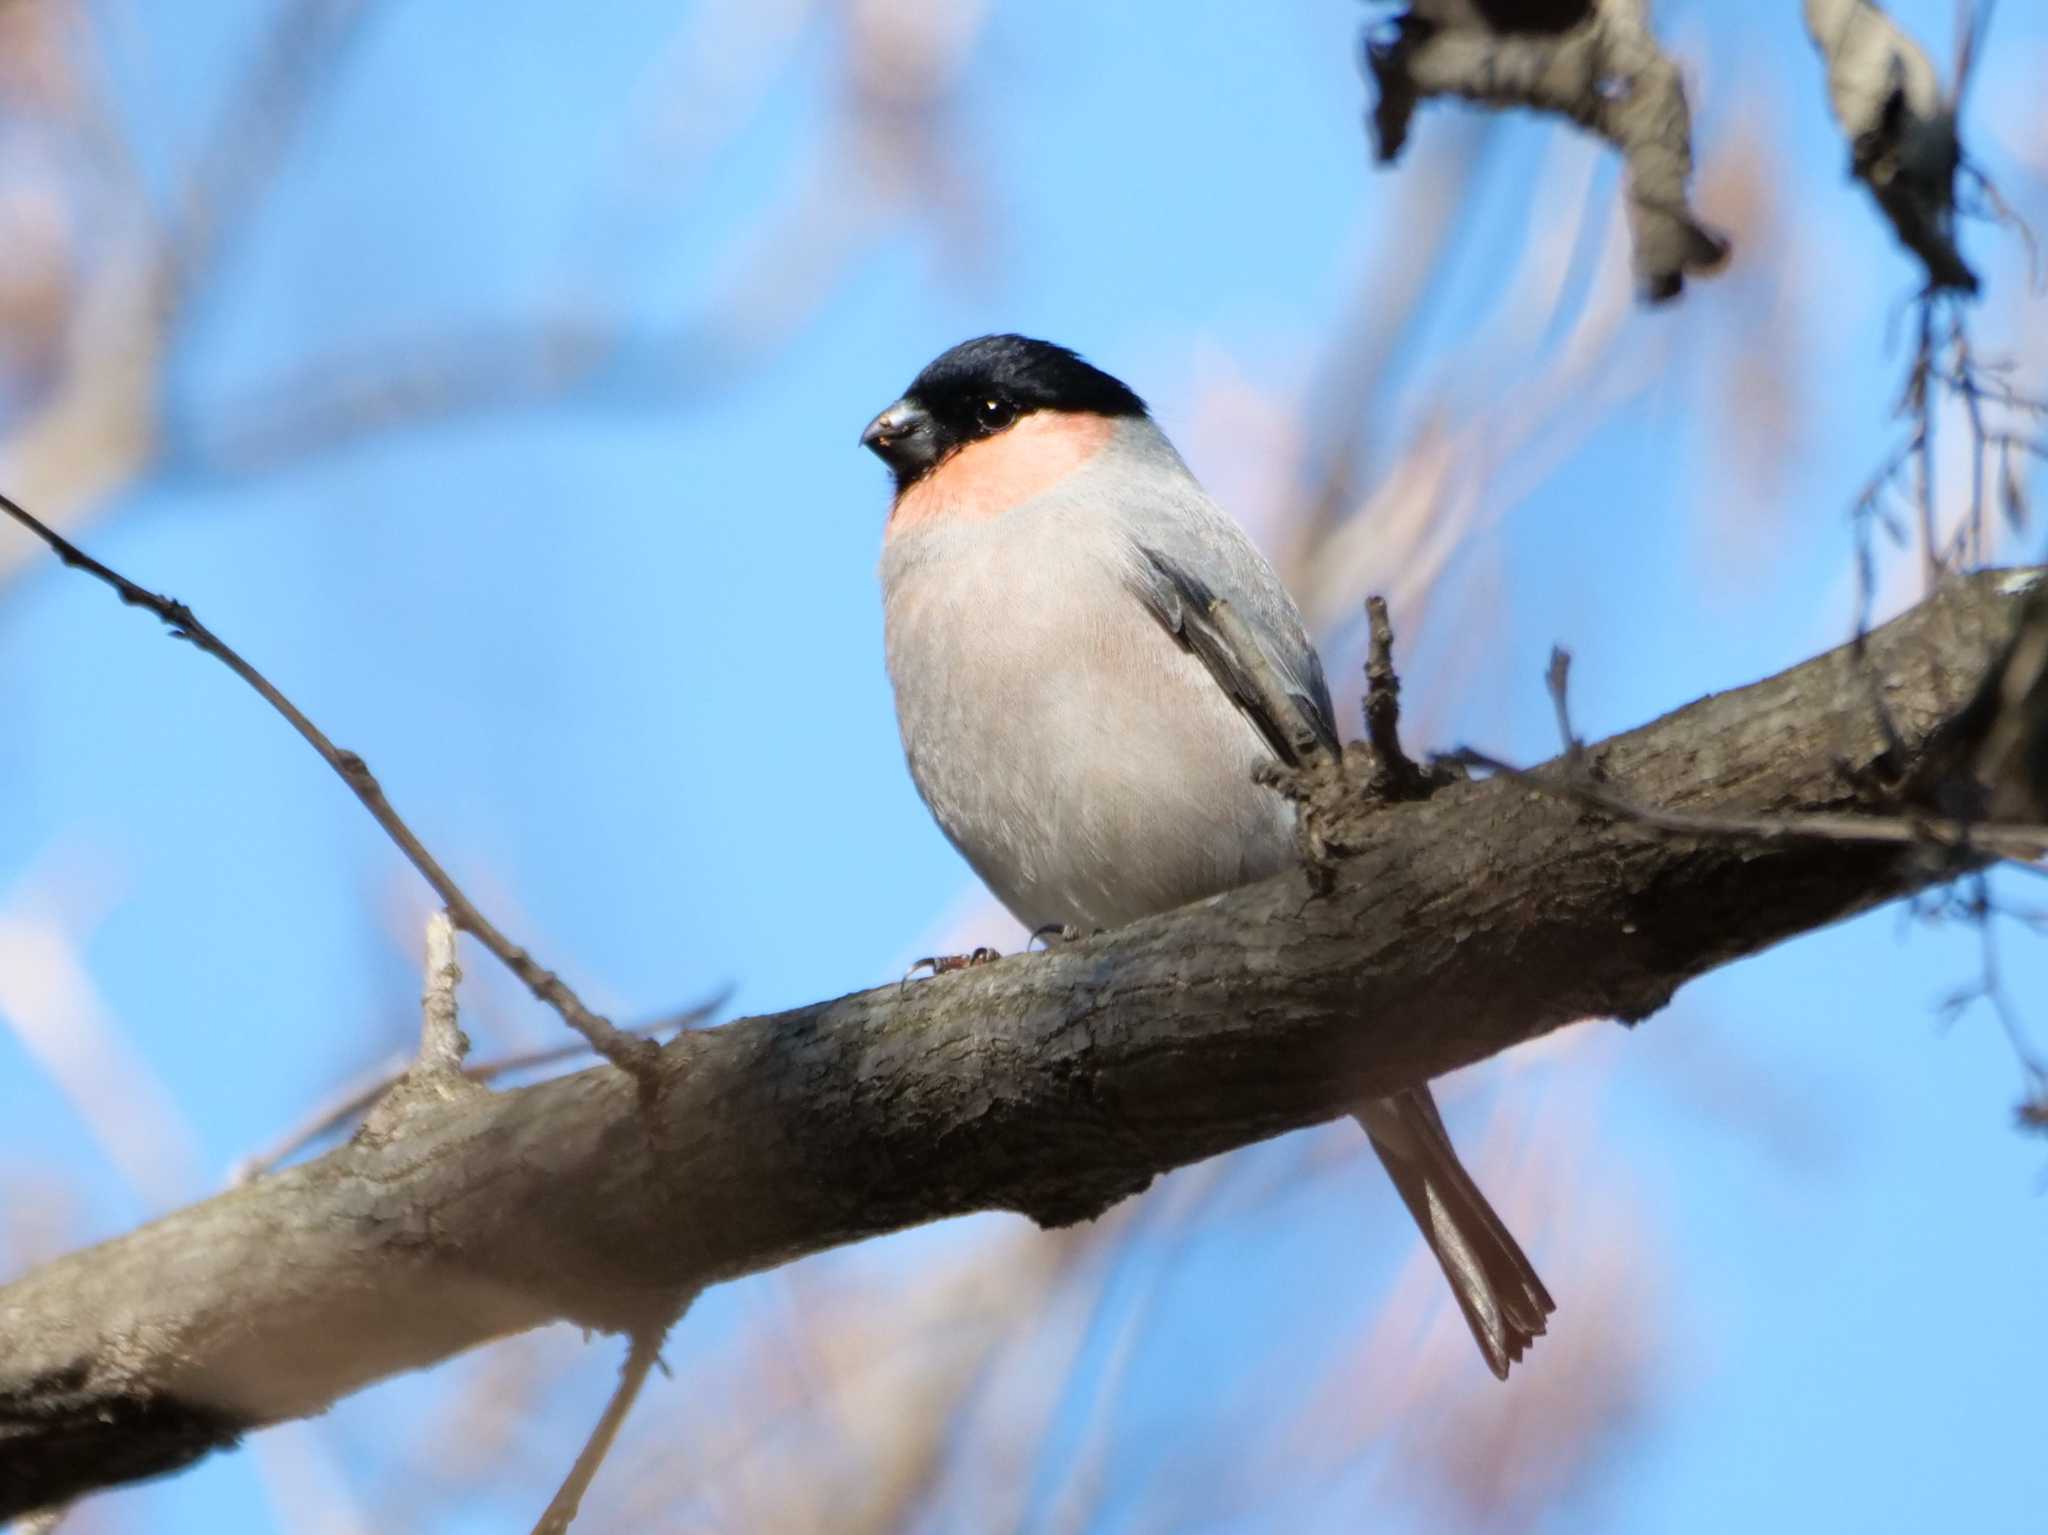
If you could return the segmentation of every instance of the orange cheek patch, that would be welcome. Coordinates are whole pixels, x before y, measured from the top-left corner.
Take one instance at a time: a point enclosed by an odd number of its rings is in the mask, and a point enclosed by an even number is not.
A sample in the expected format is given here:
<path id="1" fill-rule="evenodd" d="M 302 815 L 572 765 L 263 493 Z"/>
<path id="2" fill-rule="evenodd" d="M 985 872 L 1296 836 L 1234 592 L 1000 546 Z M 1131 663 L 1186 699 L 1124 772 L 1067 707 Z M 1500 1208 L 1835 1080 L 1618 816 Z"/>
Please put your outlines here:
<path id="1" fill-rule="evenodd" d="M 890 515 L 887 537 L 917 526 L 953 519 L 987 520 L 1047 491 L 1098 453 L 1114 432 L 1114 422 L 1103 416 L 1040 410 L 1023 417 L 1004 432 L 962 448 L 896 499 Z"/>

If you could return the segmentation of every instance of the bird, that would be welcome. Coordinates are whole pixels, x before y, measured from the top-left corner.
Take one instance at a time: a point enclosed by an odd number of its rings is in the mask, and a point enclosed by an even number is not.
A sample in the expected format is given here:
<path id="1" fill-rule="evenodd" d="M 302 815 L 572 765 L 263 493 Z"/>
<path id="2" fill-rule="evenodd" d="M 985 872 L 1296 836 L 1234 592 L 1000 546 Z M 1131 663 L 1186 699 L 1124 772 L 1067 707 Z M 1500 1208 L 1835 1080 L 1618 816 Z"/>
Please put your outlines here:
<path id="1" fill-rule="evenodd" d="M 1013 333 L 962 341 L 930 362 L 859 438 L 891 471 L 893 490 L 880 559 L 885 657 L 910 777 L 943 833 L 1000 902 L 1031 932 L 1069 935 L 1109 929 L 1281 872 L 1298 861 L 1293 806 L 1254 775 L 1289 750 L 1284 728 L 1261 709 L 1250 676 L 1277 677 L 1328 748 L 1337 743 L 1330 689 L 1296 603 L 1241 527 L 1205 492 L 1136 392 L 1066 347 Z M 1443 1271 L 1488 1366 L 1502 1381 L 1555 1307 L 1527 1257 L 1461 1164 L 1426 1084 L 1359 1104 L 1353 1112 Z M 1240 616 L 1237 645 L 1208 618 L 1218 597 Z"/>

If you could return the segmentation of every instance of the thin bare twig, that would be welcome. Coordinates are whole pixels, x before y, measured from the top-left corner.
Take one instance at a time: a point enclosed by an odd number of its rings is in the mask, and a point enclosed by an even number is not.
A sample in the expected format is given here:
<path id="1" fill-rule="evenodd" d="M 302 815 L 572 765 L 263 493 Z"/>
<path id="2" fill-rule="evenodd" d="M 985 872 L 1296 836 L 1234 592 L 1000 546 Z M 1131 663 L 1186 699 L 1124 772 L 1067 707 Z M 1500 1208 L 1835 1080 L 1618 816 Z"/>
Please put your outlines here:
<path id="1" fill-rule="evenodd" d="M 263 1176 L 326 1133 L 368 1112 L 405 1074 L 411 1062 L 404 1054 L 394 1054 L 336 1089 L 308 1115 L 304 1121 L 263 1152 L 243 1158 L 231 1166 L 227 1178 L 228 1187 L 240 1187 Z"/>
<path id="2" fill-rule="evenodd" d="M 472 1080 L 486 1083 L 516 1072 L 554 1064 L 580 1056 L 592 1047 L 579 1043 L 526 1052 L 467 1067 L 464 1074 Z M 645 1038 L 670 1030 L 680 1033 L 699 1027 L 716 1015 L 731 997 L 731 989 L 728 985 L 694 1006 L 648 1022 L 628 1026 L 622 1031 L 636 1038 Z"/>
<path id="3" fill-rule="evenodd" d="M 2048 1084 L 2048 1064 L 2034 1044 L 2004 981 L 1999 954 L 1995 919 L 2001 914 L 1992 898 L 1988 881 L 1980 874 L 1971 881 L 1969 895 L 1962 901 L 1962 914 L 1978 927 L 1982 970 L 1976 983 L 1952 993 L 1942 1004 L 1942 1016 L 1952 1022 L 1980 1000 L 1989 1004 L 2034 1092 Z"/>
<path id="4" fill-rule="evenodd" d="M 1537 792 L 1655 830 L 1678 835 L 1773 842 L 1807 839 L 1886 845 L 1931 845 L 1953 851 L 1997 856 L 2038 875 L 2048 873 L 2034 861 L 2048 854 L 2048 825 L 1976 823 L 1946 817 L 1872 816 L 1811 813 L 1768 815 L 1703 814 L 1662 809 L 1634 802 L 1581 777 L 1552 776 L 1516 766 L 1467 746 L 1447 754 L 1445 760 L 1509 778 Z"/>
<path id="5" fill-rule="evenodd" d="M 1568 765 L 1577 770 L 1582 760 L 1583 744 L 1573 728 L 1569 712 L 1568 691 L 1571 654 L 1561 646 L 1553 645 L 1546 673 L 1546 690 L 1552 703 L 1562 748 Z"/>
<path id="6" fill-rule="evenodd" d="M 462 1075 L 462 1065 L 470 1044 L 460 1026 L 455 992 L 462 974 L 456 959 L 454 926 L 446 911 L 435 911 L 427 922 L 425 980 L 422 1001 L 422 1031 L 416 1070 L 423 1074 L 454 1078 Z"/>
<path id="7" fill-rule="evenodd" d="M 1916 501 L 1919 515 L 1923 577 L 1927 591 L 1932 592 L 1944 569 L 1938 542 L 1934 453 L 1935 411 L 1932 384 L 1934 357 L 1933 326 L 1934 296 L 1929 296 L 1920 301 L 1918 343 L 1901 409 L 1910 409 L 1918 420 L 1915 432 L 1917 471 Z"/>
<path id="8" fill-rule="evenodd" d="M 649 1040 L 633 1037 L 587 1007 L 569 986 L 491 923 L 440 865 L 389 802 L 363 758 L 338 746 L 254 667 L 201 623 L 185 604 L 143 588 L 82 551 L 2 493 L 0 508 L 46 543 L 66 565 L 81 570 L 110 587 L 124 603 L 146 609 L 163 621 L 173 634 L 220 660 L 277 711 L 342 779 L 437 894 L 455 926 L 473 935 L 538 998 L 553 1007 L 598 1053 L 637 1079 L 643 1100 L 650 1101 L 660 1093 L 660 1047 Z"/>
<path id="9" fill-rule="evenodd" d="M 1398 734 L 1400 681 L 1392 660 L 1393 634 L 1385 597 L 1375 594 L 1366 599 L 1369 639 L 1366 668 L 1367 690 L 1363 706 L 1364 722 L 1368 739 L 1376 755 L 1391 771 L 1398 771 L 1396 764 L 1409 763 Z"/>
<path id="10" fill-rule="evenodd" d="M 2048 437 L 2031 424 L 2048 418 L 2048 403 L 2022 392 L 2005 376 L 2010 364 L 1978 359 L 1970 338 L 1966 313 L 1953 294 L 1933 289 L 1916 299 L 1916 340 L 1894 414 L 1909 426 L 1904 438 L 1863 485 L 1851 506 L 1857 530 L 1858 587 L 1857 634 L 1867 630 L 1877 590 L 1872 525 L 1881 524 L 1896 544 L 1906 545 L 1908 530 L 1885 503 L 1894 492 L 1911 502 L 1917 526 L 1924 585 L 1929 588 L 1952 572 L 1978 566 L 1993 555 L 1989 502 L 1992 492 L 1991 453 L 1997 453 L 1997 492 L 2004 521 L 2016 532 L 2024 523 L 2027 507 L 2021 478 L 2013 469 L 2014 455 L 2048 458 Z M 1935 437 L 1939 408 L 1950 401 L 1959 405 L 1970 450 L 1968 499 L 1945 542 L 1941 539 Z"/>
<path id="11" fill-rule="evenodd" d="M 682 1307 L 675 1314 L 656 1326 L 634 1332 L 617 1387 L 566 1478 L 533 1529 L 533 1535 L 565 1535 L 580 1508 L 580 1504 L 652 1369 L 659 1363 L 659 1350 Z"/>
<path id="12" fill-rule="evenodd" d="M 1972 566 L 1986 558 L 1985 522 L 1984 517 L 1987 454 L 1990 446 L 1980 393 L 1973 388 L 1960 391 L 1971 440 L 1971 485 L 1969 515 L 1965 524 L 1966 534 L 1959 532 L 1957 542 L 1965 546 L 1958 551 L 1960 565 Z M 1950 338 L 1955 358 L 1955 374 L 1967 379 L 1974 368 L 1966 328 L 1959 317 Z"/>
<path id="13" fill-rule="evenodd" d="M 1367 784 L 1368 792 L 1386 801 L 1424 799 L 1451 779 L 1448 773 L 1419 765 L 1404 751 L 1399 736 L 1399 678 L 1393 662 L 1393 634 L 1387 603 L 1381 595 L 1371 595 L 1365 601 L 1368 624 L 1367 688 L 1363 708 L 1365 726 L 1374 761 L 1374 771 Z"/>
<path id="14" fill-rule="evenodd" d="M 291 1130 L 264 1151 L 241 1160 L 229 1171 L 228 1186 L 239 1187 L 264 1175 L 324 1135 L 365 1114 L 405 1076 L 412 1063 L 407 1056 L 395 1053 L 334 1091 Z M 468 1080 L 484 1085 L 515 1073 L 556 1064 L 587 1054 L 592 1046 L 579 1042 L 463 1065 L 461 1074 Z M 648 1022 L 626 1026 L 624 1032 L 635 1037 L 648 1037 L 673 1029 L 679 1032 L 696 1028 L 717 1014 L 731 997 L 729 987 L 689 1009 Z"/>
<path id="15" fill-rule="evenodd" d="M 1998 945 L 1997 922 L 2003 916 L 2041 932 L 2041 914 L 2002 907 L 1994 900 L 1988 876 L 1981 871 L 1968 880 L 1966 896 L 1947 891 L 1924 916 L 1935 921 L 1956 912 L 1977 929 L 1982 966 L 1977 981 L 1952 991 L 1940 1004 L 1939 1013 L 1944 1025 L 1952 1025 L 1978 1002 L 1987 1003 L 1998 1022 L 2021 1071 L 2022 1095 L 2014 1110 L 2019 1127 L 2034 1130 L 2048 1125 L 2041 1111 L 2048 1106 L 2048 1060 L 2035 1043 L 2003 976 Z M 1921 900 L 1916 896 L 1909 909 L 1921 914 Z"/>
<path id="16" fill-rule="evenodd" d="M 1921 441 L 1917 433 L 1897 449 L 1873 472 L 1851 505 L 1851 517 L 1856 536 L 1857 576 L 1857 597 L 1854 633 L 1859 636 L 1868 632 L 1877 596 L 1876 556 L 1872 534 L 1872 524 L 1881 525 L 1896 544 L 1904 544 L 1904 530 L 1885 501 L 1919 451 Z"/>

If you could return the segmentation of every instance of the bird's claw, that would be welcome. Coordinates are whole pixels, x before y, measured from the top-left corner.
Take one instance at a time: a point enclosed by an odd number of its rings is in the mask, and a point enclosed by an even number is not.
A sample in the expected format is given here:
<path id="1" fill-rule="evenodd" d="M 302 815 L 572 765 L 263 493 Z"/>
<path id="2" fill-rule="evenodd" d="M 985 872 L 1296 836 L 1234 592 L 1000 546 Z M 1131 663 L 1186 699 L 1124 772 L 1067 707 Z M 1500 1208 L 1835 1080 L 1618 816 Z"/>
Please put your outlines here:
<path id="1" fill-rule="evenodd" d="M 1029 938 L 1029 943 L 1039 945 L 1048 952 L 1057 943 L 1069 943 L 1078 941 L 1085 936 L 1079 927 L 1071 923 L 1049 923 L 1034 929 Z"/>
<path id="2" fill-rule="evenodd" d="M 907 982 L 922 970 L 928 970 L 933 977 L 995 962 L 1002 957 L 997 950 L 984 946 L 978 946 L 969 953 L 923 957 L 913 962 L 904 974 L 903 983 Z"/>

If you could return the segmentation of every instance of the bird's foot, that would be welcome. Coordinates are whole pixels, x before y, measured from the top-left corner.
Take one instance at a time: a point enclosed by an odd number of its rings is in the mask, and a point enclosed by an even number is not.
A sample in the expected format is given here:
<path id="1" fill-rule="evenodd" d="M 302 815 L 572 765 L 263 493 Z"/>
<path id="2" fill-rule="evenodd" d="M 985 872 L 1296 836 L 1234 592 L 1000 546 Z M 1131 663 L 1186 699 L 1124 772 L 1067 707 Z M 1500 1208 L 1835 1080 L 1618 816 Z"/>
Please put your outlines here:
<path id="1" fill-rule="evenodd" d="M 979 946 L 966 954 L 929 956 L 918 959 L 907 970 L 903 978 L 904 983 L 926 969 L 933 977 L 995 962 L 1002 957 L 997 950 L 984 946 Z"/>

